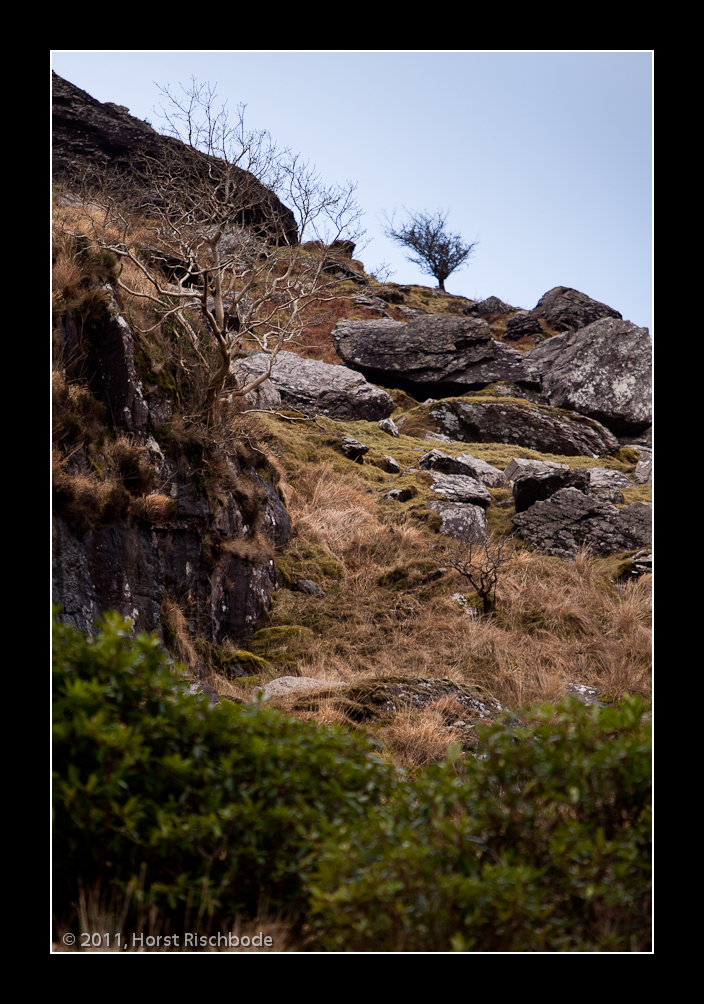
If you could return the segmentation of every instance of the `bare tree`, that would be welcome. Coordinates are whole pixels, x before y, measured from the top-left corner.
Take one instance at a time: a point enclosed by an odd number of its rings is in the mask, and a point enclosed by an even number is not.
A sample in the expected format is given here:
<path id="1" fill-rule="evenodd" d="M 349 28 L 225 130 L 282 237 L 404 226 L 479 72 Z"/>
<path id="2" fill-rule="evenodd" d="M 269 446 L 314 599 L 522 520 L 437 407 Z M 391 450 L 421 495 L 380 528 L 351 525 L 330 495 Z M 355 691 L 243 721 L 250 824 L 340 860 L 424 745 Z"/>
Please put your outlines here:
<path id="1" fill-rule="evenodd" d="M 412 214 L 406 223 L 397 227 L 392 219 L 386 219 L 385 236 L 408 249 L 405 257 L 427 274 L 433 275 L 438 281 L 440 289 L 444 291 L 444 281 L 471 256 L 478 241 L 468 245 L 463 243 L 461 235 L 447 233 L 445 229 L 447 220 L 448 212 L 437 211 L 435 215 L 423 212 Z"/>
<path id="2" fill-rule="evenodd" d="M 493 613 L 496 605 L 496 588 L 500 572 L 515 559 L 514 537 L 510 536 L 491 540 L 473 540 L 463 541 L 449 558 L 444 559 L 447 565 L 453 568 L 467 579 L 482 601 L 482 612 L 486 615 Z"/>
<path id="3" fill-rule="evenodd" d="M 361 212 L 354 199 L 355 185 L 325 186 L 314 168 L 286 149 L 279 149 L 266 131 L 247 130 L 242 105 L 232 121 L 225 105 L 217 107 L 214 87 L 194 81 L 178 95 L 167 88 L 160 89 L 166 102 L 162 115 L 168 129 L 157 154 L 142 150 L 129 177 L 86 178 L 83 201 L 94 241 L 130 267 L 117 278 L 118 288 L 151 309 L 155 318 L 151 330 L 169 318 L 178 322 L 192 342 L 208 372 L 207 404 L 212 419 L 233 361 L 254 349 L 269 355 L 267 371 L 235 388 L 232 394 L 243 397 L 269 378 L 277 353 L 303 330 L 306 308 L 332 296 L 333 283 L 328 255 L 300 247 L 304 234 L 327 246 L 342 238 L 355 241 Z M 215 362 L 203 343 L 203 327 L 208 335 L 204 342 L 216 347 Z"/>

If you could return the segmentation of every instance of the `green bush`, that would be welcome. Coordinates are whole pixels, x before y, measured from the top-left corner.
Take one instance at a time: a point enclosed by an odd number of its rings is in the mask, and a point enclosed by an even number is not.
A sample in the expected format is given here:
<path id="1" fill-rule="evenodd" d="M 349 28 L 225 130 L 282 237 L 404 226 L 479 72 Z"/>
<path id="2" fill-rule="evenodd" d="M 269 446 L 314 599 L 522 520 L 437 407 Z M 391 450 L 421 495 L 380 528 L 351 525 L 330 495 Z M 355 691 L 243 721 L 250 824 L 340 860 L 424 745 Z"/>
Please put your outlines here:
<path id="1" fill-rule="evenodd" d="M 641 723 L 642 702 L 628 698 L 621 709 L 591 709 L 573 701 L 556 708 L 537 709 L 521 724 L 505 722 L 480 730 L 487 748 L 484 758 L 471 757 L 461 771 L 451 763 L 429 768 L 413 785 L 403 786 L 361 826 L 346 824 L 324 850 L 312 881 L 311 918 L 312 941 L 321 950 L 372 951 L 647 951 L 650 934 L 650 741 L 648 728 Z"/>
<path id="2" fill-rule="evenodd" d="M 272 909 L 297 914 L 304 908 L 306 879 L 322 837 L 330 829 L 362 821 L 368 808 L 389 792 L 393 779 L 391 769 L 371 754 L 372 747 L 364 738 L 301 723 L 262 705 L 241 705 L 224 701 L 211 708 L 206 698 L 188 695 L 157 638 L 133 634 L 128 622 L 113 613 L 105 615 L 93 641 L 63 623 L 54 623 L 53 876 L 56 921 L 66 921 L 76 906 L 79 879 L 85 886 L 124 891 L 131 880 L 146 889 L 156 906 L 169 914 L 173 928 L 188 906 L 193 913 L 229 922 L 236 913 L 253 913 L 264 896 Z"/>

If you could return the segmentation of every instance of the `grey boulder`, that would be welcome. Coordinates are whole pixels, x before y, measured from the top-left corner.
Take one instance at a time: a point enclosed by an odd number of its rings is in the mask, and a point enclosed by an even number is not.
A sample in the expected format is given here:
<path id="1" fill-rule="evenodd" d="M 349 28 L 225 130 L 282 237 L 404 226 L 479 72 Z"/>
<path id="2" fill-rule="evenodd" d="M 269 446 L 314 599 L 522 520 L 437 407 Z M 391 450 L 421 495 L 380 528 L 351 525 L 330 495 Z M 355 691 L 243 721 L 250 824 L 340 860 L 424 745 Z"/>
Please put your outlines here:
<path id="1" fill-rule="evenodd" d="M 652 382 L 652 343 L 647 328 L 640 328 L 628 321 L 606 316 L 577 331 L 554 336 L 525 353 L 525 365 L 540 372 L 543 397 L 546 403 L 556 408 L 567 409 L 595 419 L 619 436 L 637 435 L 649 427 L 652 420 L 651 404 Z"/>
<path id="2" fill-rule="evenodd" d="M 346 367 L 303 358 L 291 352 L 281 351 L 275 358 L 270 379 L 252 394 L 265 396 L 255 398 L 250 402 L 256 407 L 293 407 L 310 416 L 321 415 L 340 420 L 357 420 L 378 421 L 389 417 L 395 407 L 391 396 L 385 391 L 368 382 L 362 374 Z M 233 363 L 233 369 L 239 386 L 265 372 L 269 362 L 269 355 L 258 353 Z M 272 389 L 278 397 L 278 405 L 271 395 Z"/>
<path id="3" fill-rule="evenodd" d="M 574 330 L 584 327 L 601 318 L 608 317 L 621 319 L 622 315 L 614 309 L 572 288 L 559 286 L 545 293 L 538 302 L 532 313 L 543 318 L 553 330 L 560 331 Z"/>
<path id="4" fill-rule="evenodd" d="M 456 398 L 437 402 L 429 406 L 428 416 L 435 421 L 436 431 L 450 436 L 452 440 L 473 443 L 506 443 L 547 453 L 569 456 L 600 456 L 618 448 L 619 444 L 615 436 L 598 421 L 578 414 L 570 414 L 549 407 L 513 402 L 496 402 Z"/>
<path id="5" fill-rule="evenodd" d="M 345 364 L 361 371 L 371 379 L 390 385 L 412 387 L 433 384 L 453 388 L 461 388 L 490 383 L 497 380 L 513 382 L 530 379 L 518 350 L 493 339 L 488 322 L 478 317 L 420 314 L 405 322 L 384 319 L 365 321 L 341 320 L 332 331 L 333 345 Z"/>

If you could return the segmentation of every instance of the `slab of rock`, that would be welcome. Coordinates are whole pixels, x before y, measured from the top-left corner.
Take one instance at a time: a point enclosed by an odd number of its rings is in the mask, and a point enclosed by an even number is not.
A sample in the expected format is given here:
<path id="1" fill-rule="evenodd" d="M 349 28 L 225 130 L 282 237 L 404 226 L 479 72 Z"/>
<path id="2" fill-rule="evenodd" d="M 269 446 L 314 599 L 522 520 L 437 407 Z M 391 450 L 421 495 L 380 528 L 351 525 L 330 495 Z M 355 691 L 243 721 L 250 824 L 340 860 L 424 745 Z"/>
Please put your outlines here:
<path id="1" fill-rule="evenodd" d="M 465 475 L 451 475 L 439 473 L 433 473 L 432 490 L 445 496 L 449 501 L 456 502 L 470 503 L 485 509 L 491 504 L 491 496 L 488 490 L 475 479 Z"/>
<path id="2" fill-rule="evenodd" d="M 552 329 L 560 332 L 582 328 L 601 318 L 608 317 L 622 319 L 622 314 L 607 305 L 594 300 L 585 294 L 571 288 L 559 286 L 549 291 L 541 297 L 533 312 L 536 316 L 544 318 Z"/>
<path id="3" fill-rule="evenodd" d="M 578 330 L 553 337 L 525 353 L 525 366 L 540 371 L 543 397 L 551 406 L 568 409 L 596 419 L 618 436 L 634 436 L 646 430 L 652 422 L 651 396 L 652 392 L 652 343 L 647 328 L 640 328 L 628 321 L 607 317 Z"/>
<path id="4" fill-rule="evenodd" d="M 520 458 L 512 458 L 504 472 L 504 477 L 507 482 L 511 482 L 519 473 L 525 473 L 540 472 L 546 470 L 551 470 L 569 471 L 569 465 L 551 461 L 539 461 Z"/>
<path id="5" fill-rule="evenodd" d="M 369 383 L 362 374 L 343 366 L 332 365 L 316 360 L 304 359 L 292 352 L 282 351 L 276 356 L 270 379 L 260 386 L 266 388 L 269 383 L 278 395 L 279 404 L 257 399 L 256 407 L 293 407 L 310 416 L 323 415 L 336 419 L 378 421 L 389 417 L 395 406 L 393 400 L 387 392 Z M 270 359 L 266 353 L 258 353 L 233 363 L 233 370 L 239 386 L 266 371 Z"/>
<path id="6" fill-rule="evenodd" d="M 437 385 L 448 390 L 483 385 L 498 380 L 511 382 L 534 379 L 526 370 L 521 352 L 492 338 L 489 324 L 479 317 L 423 314 L 414 317 L 408 322 L 388 320 L 339 321 L 332 333 L 333 344 L 345 364 L 366 374 L 369 378 L 385 385 L 427 390 L 427 385 Z"/>
<path id="7" fill-rule="evenodd" d="M 573 456 L 586 456 L 597 457 L 619 448 L 618 439 L 598 421 L 576 414 L 567 414 L 548 407 L 508 402 L 485 402 L 458 398 L 438 402 L 429 407 L 429 416 L 435 420 L 437 431 L 449 435 L 454 441 L 489 443 L 507 443 L 541 452 Z"/>
<path id="8" fill-rule="evenodd" d="M 538 501 L 526 511 L 513 517 L 513 522 L 523 537 L 540 552 L 565 559 L 573 558 L 581 546 L 588 546 L 594 556 L 599 557 L 648 546 L 651 542 L 652 528 L 652 506 L 648 503 L 635 503 L 620 510 L 612 504 L 594 499 L 574 487 L 560 489 L 546 501 Z"/>
<path id="9" fill-rule="evenodd" d="M 504 473 L 491 465 L 468 454 L 462 454 L 456 458 L 436 449 L 431 451 L 420 458 L 418 466 L 422 470 L 430 470 L 445 474 L 463 475 L 473 478 L 486 487 L 501 487 L 505 481 Z"/>
<path id="10" fill-rule="evenodd" d="M 622 472 L 601 468 L 591 468 L 588 472 L 589 479 L 588 494 L 603 501 L 618 503 L 622 503 L 624 499 L 621 489 L 631 487 L 633 483 Z"/>
<path id="11" fill-rule="evenodd" d="M 265 694 L 273 696 L 279 696 L 297 692 L 325 691 L 348 686 L 345 682 L 303 677 L 284 676 L 276 679 L 266 684 L 263 689 Z"/>

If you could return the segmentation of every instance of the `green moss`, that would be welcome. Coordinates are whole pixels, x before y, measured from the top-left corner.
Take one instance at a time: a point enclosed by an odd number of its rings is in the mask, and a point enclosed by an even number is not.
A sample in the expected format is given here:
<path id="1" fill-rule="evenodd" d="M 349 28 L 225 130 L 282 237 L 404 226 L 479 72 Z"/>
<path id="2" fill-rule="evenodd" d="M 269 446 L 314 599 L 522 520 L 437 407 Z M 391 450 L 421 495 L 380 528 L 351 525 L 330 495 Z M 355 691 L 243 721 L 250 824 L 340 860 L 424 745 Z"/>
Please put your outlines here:
<path id="1" fill-rule="evenodd" d="M 285 586 L 291 588 L 298 579 L 308 579 L 322 585 L 327 578 L 338 581 L 344 577 L 344 568 L 341 562 L 323 547 L 298 539 L 289 546 L 284 554 L 276 558 L 276 568 Z"/>
<path id="2" fill-rule="evenodd" d="M 298 675 L 298 665 L 302 655 L 310 650 L 314 642 L 314 634 L 310 628 L 298 625 L 291 624 L 273 626 L 261 629 L 255 633 L 250 642 L 250 648 L 254 654 L 263 657 L 277 668 L 282 669 L 294 675 Z"/>
<path id="3" fill-rule="evenodd" d="M 248 670 L 247 679 L 264 674 L 271 673 L 273 668 L 267 660 L 246 650 L 238 649 L 233 652 L 228 654 L 228 661 L 239 663 Z"/>

